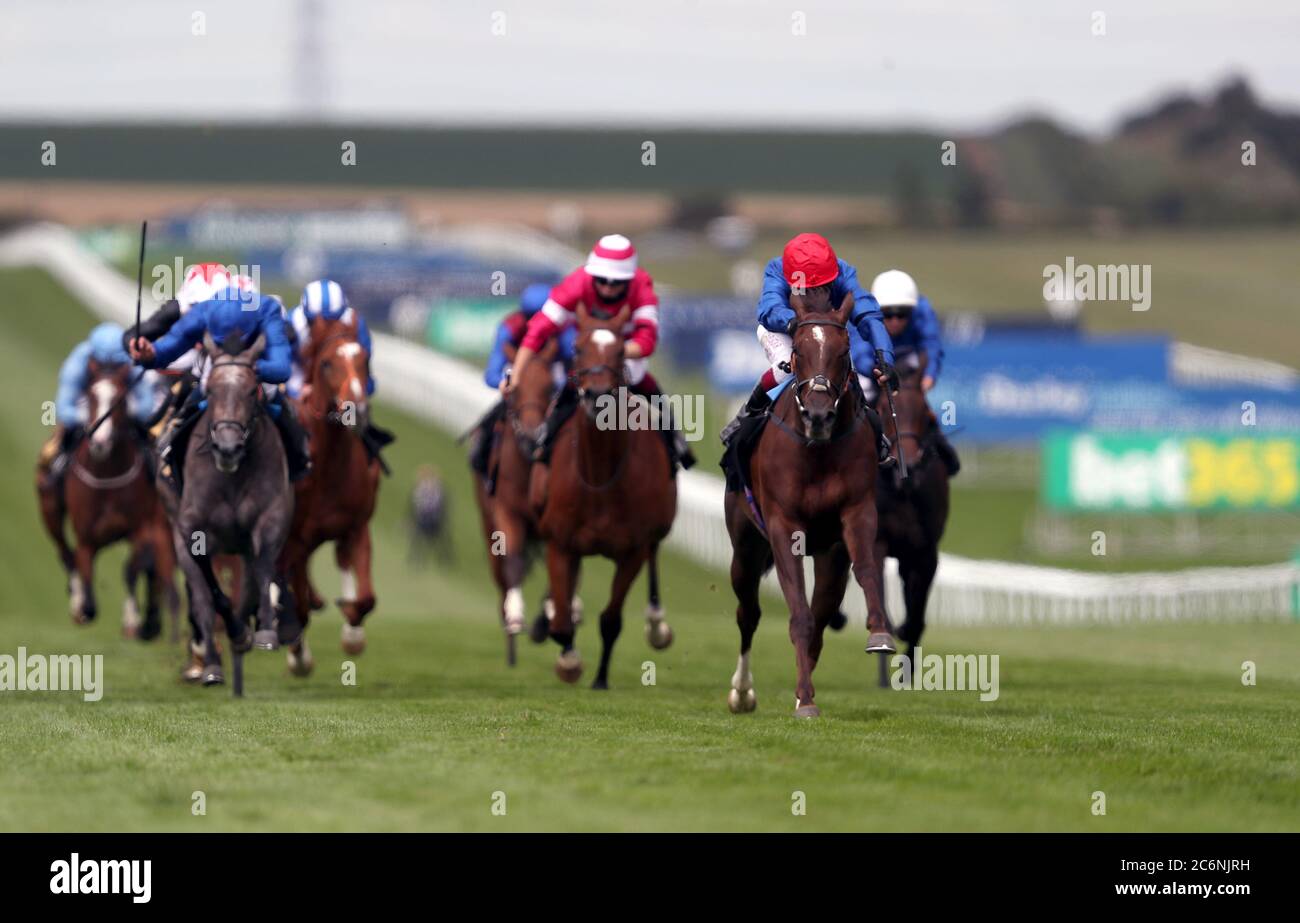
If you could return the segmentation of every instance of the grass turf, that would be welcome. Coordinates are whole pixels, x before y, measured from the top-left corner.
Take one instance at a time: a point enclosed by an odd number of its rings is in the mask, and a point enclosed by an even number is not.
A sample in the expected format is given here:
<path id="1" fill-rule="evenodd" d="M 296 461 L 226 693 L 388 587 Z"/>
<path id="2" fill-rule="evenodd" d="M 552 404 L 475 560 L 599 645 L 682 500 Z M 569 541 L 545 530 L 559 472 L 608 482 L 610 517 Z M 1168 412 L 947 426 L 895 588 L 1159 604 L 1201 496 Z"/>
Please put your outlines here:
<path id="1" fill-rule="evenodd" d="M 8 527 L 0 532 L 0 653 L 103 653 L 106 676 L 104 700 L 87 704 L 75 693 L 0 693 L 0 830 L 879 830 L 1293 830 L 1300 826 L 1300 656 L 1294 624 L 1160 625 L 1055 629 L 934 629 L 925 645 L 931 652 L 996 653 L 1000 658 L 1001 697 L 985 704 L 974 694 L 877 691 L 860 630 L 831 638 L 816 675 L 821 721 L 792 720 L 794 669 L 782 606 L 769 601 L 753 658 L 760 708 L 751 716 L 730 716 L 724 700 L 736 653 L 732 595 L 724 577 L 671 555 L 664 562 L 664 597 L 678 640 L 667 652 L 651 652 L 640 635 L 642 585 L 633 588 L 607 694 L 563 686 L 550 671 L 555 649 L 524 646 L 517 669 L 507 670 L 461 455 L 450 439 L 384 407 L 382 420 L 401 437 L 390 456 L 398 476 L 384 484 L 376 532 L 379 608 L 369 621 L 370 649 L 356 659 L 356 686 L 342 684 L 337 611 L 322 613 L 311 630 L 318 670 L 305 681 L 287 676 L 281 653 L 248 656 L 248 698 L 235 703 L 226 688 L 193 690 L 178 683 L 179 647 L 128 642 L 119 635 L 121 550 L 104 554 L 97 574 L 102 617 L 86 629 L 70 624 L 55 557 L 37 524 L 29 468 L 41 439 L 40 402 L 49 398 L 58 361 L 92 321 L 41 272 L 0 272 L 7 336 L 0 344 L 1 505 Z M 412 471 L 423 460 L 439 464 L 453 494 L 457 563 L 452 567 L 408 565 L 403 510 Z M 585 568 L 584 591 L 591 620 L 605 596 L 610 568 L 601 561 Z M 338 580 L 322 554 L 316 570 L 325 597 L 335 596 Z M 593 623 L 578 636 L 591 673 L 599 647 Z M 1241 685 L 1244 660 L 1258 664 L 1258 686 Z M 1090 812 L 1095 790 L 1107 793 L 1106 816 Z M 206 816 L 190 813 L 196 791 L 206 794 Z M 791 813 L 796 791 L 806 795 L 807 815 Z M 492 813 L 495 792 L 505 793 L 505 815 Z M 641 683 L 646 661 L 655 665 L 655 685 Z"/>

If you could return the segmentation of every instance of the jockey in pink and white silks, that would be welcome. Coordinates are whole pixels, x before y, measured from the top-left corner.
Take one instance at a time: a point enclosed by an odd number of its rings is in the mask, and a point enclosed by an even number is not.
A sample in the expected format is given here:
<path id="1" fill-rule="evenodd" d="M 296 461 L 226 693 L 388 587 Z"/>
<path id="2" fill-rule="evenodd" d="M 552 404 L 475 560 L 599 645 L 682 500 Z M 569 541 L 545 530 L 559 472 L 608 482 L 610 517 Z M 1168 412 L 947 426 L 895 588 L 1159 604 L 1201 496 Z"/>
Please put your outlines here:
<path id="1" fill-rule="evenodd" d="M 630 316 L 623 330 L 625 341 L 624 379 L 630 390 L 648 398 L 662 396 L 663 392 L 647 367 L 647 361 L 656 348 L 658 340 L 659 303 L 651 276 L 638 265 L 637 253 L 630 240 L 621 234 L 603 236 L 593 248 L 583 266 L 573 271 L 554 287 L 541 310 L 531 318 L 514 363 L 514 380 L 519 380 L 522 370 L 546 341 L 575 322 L 576 311 L 580 305 L 590 312 L 612 317 L 629 306 Z M 577 393 L 570 383 L 563 391 L 546 423 L 546 434 L 538 461 L 547 464 L 554 435 L 577 405 Z M 664 430 L 675 472 L 677 462 L 687 469 L 695 463 L 693 453 L 674 424 Z"/>

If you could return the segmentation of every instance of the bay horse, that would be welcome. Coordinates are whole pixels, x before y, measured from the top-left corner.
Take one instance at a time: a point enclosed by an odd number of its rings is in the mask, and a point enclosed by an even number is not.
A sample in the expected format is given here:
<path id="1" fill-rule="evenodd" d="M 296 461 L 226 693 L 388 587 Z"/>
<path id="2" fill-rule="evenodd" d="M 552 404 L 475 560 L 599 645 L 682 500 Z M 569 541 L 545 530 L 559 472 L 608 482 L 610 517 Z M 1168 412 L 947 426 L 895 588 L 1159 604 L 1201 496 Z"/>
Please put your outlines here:
<path id="1" fill-rule="evenodd" d="M 290 582 L 297 619 L 305 631 L 312 608 L 322 608 L 321 601 L 310 583 L 310 556 L 324 543 L 334 541 L 336 563 L 342 574 L 341 598 L 337 602 L 345 619 L 341 631 L 341 648 L 350 655 L 361 654 L 367 643 L 362 621 L 376 606 L 372 575 L 372 544 L 369 524 L 376 507 L 381 471 L 379 460 L 371 457 L 361 438 L 369 422 L 367 391 L 369 356 L 358 340 L 357 324 L 317 317 L 312 323 L 310 341 L 302 357 L 305 385 L 297 406 L 309 434 L 313 463 L 311 471 L 295 485 L 293 522 L 281 558 L 281 569 Z M 287 650 L 288 665 L 292 674 L 306 677 L 315 665 L 304 635 Z"/>
<path id="2" fill-rule="evenodd" d="M 879 521 L 876 542 L 876 561 L 882 581 L 885 556 L 897 558 L 905 606 L 905 620 L 896 636 L 908 646 L 908 655 L 919 644 L 924 629 L 928 597 L 938 565 L 938 547 L 944 533 L 949 512 L 949 473 L 934 446 L 940 430 L 921 386 L 923 360 L 914 364 L 899 363 L 900 391 L 893 397 L 898 424 L 884 423 L 905 462 L 909 477 L 902 479 L 896 466 L 881 480 L 877 494 Z M 890 421 L 883 394 L 878 401 L 881 420 Z M 881 655 L 882 685 L 889 685 L 885 670 L 888 655 Z"/>
<path id="3" fill-rule="evenodd" d="M 250 347 L 222 349 L 205 333 L 204 346 L 212 361 L 206 385 L 206 408 L 188 436 L 180 498 L 165 489 L 173 508 L 173 543 L 189 588 L 193 621 L 198 632 L 197 648 L 203 661 L 201 681 L 206 686 L 225 682 L 215 636 L 217 609 L 212 559 L 223 553 L 242 558 L 240 604 L 233 612 L 221 612 L 231 644 L 234 663 L 234 695 L 242 696 L 242 656 L 255 646 L 266 651 L 300 642 L 301 627 L 293 610 L 280 604 L 277 563 L 292 521 L 294 497 L 289 485 L 285 450 L 275 426 L 262 418 L 269 412 L 254 365 L 266 345 L 261 333 Z M 256 615 L 256 631 L 249 626 L 248 617 Z"/>
<path id="4" fill-rule="evenodd" d="M 492 576 L 500 595 L 499 617 L 506 636 L 508 665 L 516 664 L 516 638 L 525 629 L 526 619 L 522 586 L 529 568 L 531 551 L 540 538 L 536 512 L 529 499 L 530 474 L 534 455 L 543 438 L 543 428 L 555 390 L 553 366 L 558 354 L 558 343 L 553 337 L 527 366 L 506 399 L 505 416 L 496 424 L 488 468 L 492 480 L 491 491 L 482 477 L 475 476 L 475 490 Z M 507 358 L 513 363 L 515 347 L 506 345 Z M 546 616 L 542 615 L 539 623 L 545 632 Z M 533 639 L 544 642 L 544 632 Z"/>
<path id="5" fill-rule="evenodd" d="M 160 603 L 167 601 L 174 633 L 178 602 L 172 578 L 176 565 L 165 514 L 150 478 L 147 451 L 134 434 L 125 397 L 133 370 L 130 365 L 103 366 L 90 360 L 86 393 L 88 421 L 98 421 L 106 412 L 108 416 L 73 452 L 58 492 L 38 489 L 43 523 L 55 545 L 68 578 L 70 616 L 76 624 L 88 624 L 98 615 L 93 578 L 95 557 L 102 548 L 125 538 L 132 547 L 124 571 L 126 590 L 121 627 L 125 636 L 149 641 L 161 633 Z M 141 619 L 134 586 L 141 575 L 146 577 L 145 616 Z M 75 552 L 69 547 L 63 530 L 66 511 L 75 539 Z"/>
<path id="6" fill-rule="evenodd" d="M 603 652 L 593 689 L 607 689 L 610 658 L 622 626 L 622 609 L 627 593 L 643 565 L 649 563 L 651 604 L 647 609 L 646 639 L 654 649 L 666 649 L 674 639 L 659 602 L 656 561 L 658 548 L 671 529 L 676 513 L 677 494 L 668 451 L 660 434 L 649 428 L 602 425 L 602 407 L 619 400 L 618 389 L 625 388 L 623 328 L 631 313 L 627 306 L 611 319 L 597 318 L 580 305 L 577 310 L 578 334 L 571 380 L 581 409 L 562 424 L 554 438 L 550 468 L 536 464 L 531 472 L 530 497 L 539 508 L 538 527 L 546 542 L 547 565 L 553 605 L 548 634 L 562 647 L 554 669 L 563 681 L 575 684 L 582 674 L 582 660 L 574 644 L 573 601 L 582 557 L 598 555 L 614 560 L 615 570 L 609 601 L 599 617 Z"/>
<path id="7" fill-rule="evenodd" d="M 738 600 L 736 616 L 740 634 L 740 655 L 727 700 L 732 713 L 749 712 L 757 706 L 750 663 L 751 642 L 760 618 L 759 587 L 763 574 L 774 564 L 790 614 L 789 634 L 794 647 L 797 672 L 795 716 L 818 717 L 812 674 L 822 651 L 825 629 L 838 614 L 850 571 L 865 595 L 868 611 L 868 652 L 893 652 L 895 648 L 884 606 L 879 570 L 875 559 L 876 529 L 877 436 L 866 416 L 852 366 L 847 325 L 853 309 L 853 295 L 847 295 L 837 310 L 830 303 L 829 290 L 813 290 L 790 300 L 796 315 L 790 383 L 777 399 L 752 455 L 749 476 L 754 502 L 751 508 L 742 492 L 728 491 L 725 496 L 725 516 L 733 548 L 731 583 Z M 804 556 L 813 556 L 815 580 L 811 605 L 806 597 Z"/>

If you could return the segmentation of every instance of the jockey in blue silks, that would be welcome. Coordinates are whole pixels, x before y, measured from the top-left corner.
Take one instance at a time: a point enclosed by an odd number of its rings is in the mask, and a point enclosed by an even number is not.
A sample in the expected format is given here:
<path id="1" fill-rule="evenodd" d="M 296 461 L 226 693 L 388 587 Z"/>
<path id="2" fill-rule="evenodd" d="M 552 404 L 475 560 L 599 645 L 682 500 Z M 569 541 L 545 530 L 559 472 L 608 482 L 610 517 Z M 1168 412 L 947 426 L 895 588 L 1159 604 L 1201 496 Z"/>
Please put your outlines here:
<path id="1" fill-rule="evenodd" d="M 302 359 L 311 341 L 312 324 L 315 320 L 340 321 L 348 325 L 355 325 L 358 343 L 365 351 L 369 360 L 373 360 L 373 341 L 365 319 L 349 302 L 345 293 L 338 283 L 328 279 L 320 279 L 308 283 L 303 289 L 299 303 L 290 313 L 289 320 L 291 331 L 292 373 L 286 388 L 291 396 L 301 397 L 306 383 Z M 393 434 L 377 426 L 367 417 L 366 429 L 361 434 L 362 441 L 372 458 L 380 459 L 381 449 L 395 440 Z M 367 362 L 366 395 L 373 396 L 375 392 L 375 382 L 372 363 Z"/>
<path id="2" fill-rule="evenodd" d="M 216 291 L 207 299 L 193 304 L 152 345 L 144 337 L 131 342 L 131 354 L 137 363 L 147 368 L 166 366 L 209 336 L 219 345 L 234 340 L 246 349 L 262 334 L 266 345 L 255 364 L 255 370 L 264 387 L 269 413 L 284 441 L 291 480 L 297 480 L 311 468 L 305 433 L 288 401 L 284 400 L 278 385 L 287 381 L 291 372 L 291 349 L 280 301 L 272 296 L 232 285 Z M 185 407 L 177 414 L 178 422 L 160 440 L 159 457 L 171 469 L 163 471 L 178 485 L 185 443 L 189 430 L 201 414 L 203 407 L 202 384 L 190 394 Z M 180 454 L 171 451 L 179 444 Z"/>
<path id="3" fill-rule="evenodd" d="M 295 397 L 299 395 L 304 384 L 301 358 L 310 342 L 311 323 L 318 318 L 341 321 L 346 324 L 356 323 L 357 341 L 373 360 L 372 338 L 364 317 L 350 305 L 344 292 L 338 283 L 328 279 L 321 279 L 309 283 L 303 290 L 299 303 L 290 313 L 289 320 L 293 332 L 292 347 L 293 371 L 288 386 L 289 393 Z M 366 382 L 367 395 L 374 395 L 375 383 L 372 373 Z"/>
<path id="4" fill-rule="evenodd" d="M 793 286 L 799 284 L 809 291 L 828 286 L 832 305 L 839 306 L 848 294 L 854 295 L 854 307 L 848 322 L 849 330 L 871 346 L 871 363 L 857 368 L 875 369 L 878 376 L 890 381 L 896 391 L 897 385 L 893 346 L 875 298 L 861 286 L 855 267 L 837 257 L 829 242 L 820 235 L 805 232 L 787 242 L 781 256 L 770 261 L 765 270 L 763 287 L 757 307 L 758 337 L 770 365 L 746 403 L 721 434 L 724 443 L 729 443 L 745 419 L 763 415 L 791 375 L 790 360 L 792 354 L 795 313 L 789 302 Z M 889 442 L 880 426 L 876 426 L 881 464 L 887 465 L 892 462 Z"/>
<path id="5" fill-rule="evenodd" d="M 522 343 L 531 318 L 541 310 L 550 296 L 551 286 L 544 283 L 536 283 L 526 287 L 521 295 L 519 307 L 500 321 L 494 338 L 493 347 L 484 372 L 484 381 L 489 388 L 499 389 L 510 378 L 511 366 L 506 350 L 510 345 L 517 349 Z M 471 457 L 471 466 L 485 476 L 492 443 L 492 428 L 505 412 L 505 403 L 501 400 L 481 422 L 477 430 L 478 434 Z M 574 358 L 577 333 L 576 325 L 570 325 L 555 336 L 558 346 L 557 365 L 567 368 Z"/>
<path id="6" fill-rule="evenodd" d="M 44 489 L 56 486 L 66 466 L 68 454 L 80 439 L 85 427 L 94 422 L 85 418 L 85 409 L 81 402 L 89 382 L 91 361 L 101 367 L 110 368 L 130 363 L 130 358 L 121 343 L 123 329 L 117 324 L 103 323 L 93 328 L 87 339 L 75 346 L 60 368 L 55 404 L 56 427 L 54 433 L 42 448 L 39 463 Z M 128 415 L 139 425 L 141 438 L 146 438 L 144 429 L 151 417 L 157 399 L 152 376 L 135 374 L 127 398 Z"/>
<path id="7" fill-rule="evenodd" d="M 944 356 L 938 318 L 928 299 L 921 294 L 913 278 L 905 272 L 890 269 L 879 274 L 872 283 L 872 294 L 880 305 L 884 324 L 893 342 L 900 366 L 909 365 L 922 373 L 921 385 L 924 392 L 932 390 L 942 369 Z M 936 450 L 952 477 L 960 468 L 960 463 L 955 450 L 937 425 Z M 856 369 L 869 369 L 873 354 L 868 344 L 850 330 L 851 356 Z M 859 373 L 859 381 L 869 401 L 874 402 L 877 395 L 874 381 L 867 375 Z M 919 368 L 923 357 L 925 365 Z"/>

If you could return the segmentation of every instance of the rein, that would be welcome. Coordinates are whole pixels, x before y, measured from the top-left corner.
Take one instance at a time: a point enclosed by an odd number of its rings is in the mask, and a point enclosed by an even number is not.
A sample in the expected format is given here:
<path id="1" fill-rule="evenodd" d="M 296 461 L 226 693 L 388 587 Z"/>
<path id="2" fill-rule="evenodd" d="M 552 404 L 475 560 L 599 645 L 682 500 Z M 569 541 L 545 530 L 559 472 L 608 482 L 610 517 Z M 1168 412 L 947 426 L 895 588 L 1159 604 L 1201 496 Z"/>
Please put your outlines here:
<path id="1" fill-rule="evenodd" d="M 142 453 L 137 451 L 134 459 L 127 471 L 122 474 L 110 477 L 98 477 L 89 472 L 79 461 L 74 460 L 72 466 L 73 473 L 81 482 L 92 489 L 103 490 L 113 490 L 127 486 L 138 477 L 144 466 L 144 459 Z"/>
<path id="2" fill-rule="evenodd" d="M 796 379 L 790 389 L 795 403 L 801 415 L 806 412 L 801 393 L 806 389 L 821 392 L 829 392 L 833 399 L 832 410 L 836 410 L 844 396 L 848 392 L 854 371 L 851 362 L 842 382 L 838 386 L 820 373 L 804 379 Z M 846 430 L 822 442 L 813 439 L 804 432 L 797 430 L 781 418 L 774 406 L 769 414 L 780 430 L 806 447 L 834 442 L 855 432 L 862 416 L 861 409 L 854 416 L 852 425 Z M 796 323 L 796 329 L 805 326 L 830 327 L 847 331 L 847 324 L 826 320 L 805 319 Z"/>
<path id="3" fill-rule="evenodd" d="M 264 401 L 260 399 L 260 387 L 255 378 L 254 386 L 251 392 L 253 403 L 253 409 L 247 424 L 234 420 L 213 419 L 209 426 L 209 443 L 213 434 L 222 427 L 232 427 L 237 429 L 246 441 L 259 417 L 264 411 Z M 211 373 L 222 367 L 240 367 L 254 370 L 256 364 L 252 361 L 229 358 L 214 360 L 209 371 L 209 381 Z"/>

